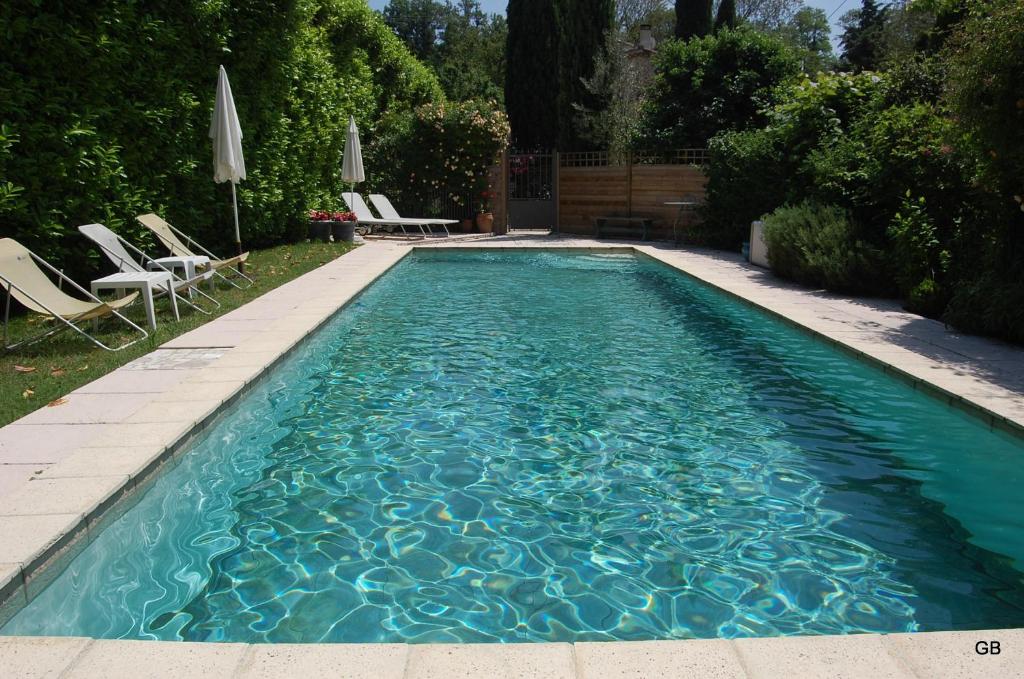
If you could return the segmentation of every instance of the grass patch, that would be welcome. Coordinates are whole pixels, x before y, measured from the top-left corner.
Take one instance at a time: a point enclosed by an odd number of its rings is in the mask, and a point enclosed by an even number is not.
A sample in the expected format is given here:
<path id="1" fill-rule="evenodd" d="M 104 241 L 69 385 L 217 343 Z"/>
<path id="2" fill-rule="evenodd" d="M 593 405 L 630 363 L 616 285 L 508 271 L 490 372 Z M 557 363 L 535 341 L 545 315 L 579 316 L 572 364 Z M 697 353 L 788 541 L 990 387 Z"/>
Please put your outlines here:
<path id="1" fill-rule="evenodd" d="M 204 315 L 179 302 L 180 322 L 175 322 L 168 299 L 158 299 L 156 303 L 157 327 L 146 340 L 117 352 L 103 351 L 69 329 L 53 337 L 0 354 L 0 426 L 5 425 L 108 373 L 180 335 L 235 309 L 277 287 L 332 260 L 354 248 L 349 244 L 307 242 L 280 246 L 251 253 L 245 272 L 256 281 L 249 289 L 239 290 L 222 282 L 214 296 L 221 305 L 210 315 Z M 115 318 L 101 321 L 98 332 L 93 332 L 89 324 L 84 327 L 109 346 L 116 346 L 139 335 Z M 9 339 L 13 342 L 41 332 L 49 322 L 34 313 L 11 318 Z M 139 300 L 122 312 L 134 322 L 148 330 L 143 303 Z"/>

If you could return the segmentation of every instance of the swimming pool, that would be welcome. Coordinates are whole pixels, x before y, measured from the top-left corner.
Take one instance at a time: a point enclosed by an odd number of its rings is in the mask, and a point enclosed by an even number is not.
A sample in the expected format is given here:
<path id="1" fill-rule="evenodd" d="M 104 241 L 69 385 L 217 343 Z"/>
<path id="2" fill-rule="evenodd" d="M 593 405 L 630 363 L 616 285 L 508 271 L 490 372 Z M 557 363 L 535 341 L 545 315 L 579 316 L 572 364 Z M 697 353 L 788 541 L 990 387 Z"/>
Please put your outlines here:
<path id="1" fill-rule="evenodd" d="M 1016 627 L 1024 623 L 1024 533 L 1018 508 L 1022 444 L 662 265 L 629 255 L 441 252 L 417 252 L 388 274 L 273 373 L 153 486 L 139 504 L 101 533 L 56 581 L 0 631 L 4 633 L 225 641 L 501 641 L 639 639 Z"/>

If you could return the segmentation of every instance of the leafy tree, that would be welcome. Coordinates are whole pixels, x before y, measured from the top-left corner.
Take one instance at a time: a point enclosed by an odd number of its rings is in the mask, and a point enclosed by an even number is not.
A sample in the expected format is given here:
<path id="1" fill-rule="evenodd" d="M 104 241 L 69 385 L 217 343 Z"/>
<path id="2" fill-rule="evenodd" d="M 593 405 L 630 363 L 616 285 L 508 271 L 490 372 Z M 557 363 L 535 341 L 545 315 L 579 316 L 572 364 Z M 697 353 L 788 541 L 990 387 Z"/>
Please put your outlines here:
<path id="1" fill-rule="evenodd" d="M 831 29 L 825 12 L 820 8 L 804 7 L 795 13 L 790 21 L 778 31 L 779 36 L 797 51 L 805 72 L 814 74 L 819 71 L 828 70 L 833 66 L 834 60 L 830 38 Z"/>
<path id="2" fill-rule="evenodd" d="M 841 39 L 843 44 L 843 65 L 850 70 L 877 70 L 881 63 L 882 53 L 882 35 L 887 15 L 887 8 L 879 6 L 876 0 L 862 0 L 861 8 L 846 13 L 841 20 L 844 31 Z"/>
<path id="3" fill-rule="evenodd" d="M 737 18 L 743 23 L 749 24 L 757 28 L 771 32 L 777 31 L 790 21 L 794 15 L 802 6 L 802 0 L 736 0 L 736 9 Z"/>
<path id="4" fill-rule="evenodd" d="M 615 4 L 617 26 L 619 39 L 629 43 L 635 43 L 639 36 L 639 26 L 644 25 L 649 25 L 652 31 L 652 35 L 658 43 L 675 37 L 675 12 L 666 0 L 617 0 Z"/>
<path id="5" fill-rule="evenodd" d="M 712 0 L 676 0 L 675 4 L 676 22 L 676 37 L 686 40 L 705 36 L 712 32 Z"/>
<path id="6" fill-rule="evenodd" d="M 736 4 L 735 0 L 721 0 L 717 12 L 714 27 L 716 31 L 726 27 L 731 29 L 736 27 L 737 18 L 736 15 Z"/>
<path id="7" fill-rule="evenodd" d="M 507 24 L 505 18 L 499 15 L 487 15 L 481 11 L 477 0 L 463 0 L 456 6 L 449 6 L 440 43 L 434 53 L 431 63 L 447 96 L 453 100 L 486 99 L 500 102 L 504 99 L 505 61 L 505 49 L 507 38 Z"/>
<path id="8" fill-rule="evenodd" d="M 725 29 L 714 35 L 666 44 L 656 56 L 656 77 L 651 99 L 646 109 L 639 143 L 649 148 L 703 147 L 712 136 L 724 130 L 736 130 L 763 125 L 766 119 L 762 111 L 773 104 L 777 86 L 798 72 L 797 60 L 791 50 L 778 38 L 744 27 L 733 30 Z"/>
<path id="9" fill-rule="evenodd" d="M 885 20 L 880 31 L 880 45 L 881 59 L 888 66 L 913 58 L 936 26 L 936 15 L 919 3 L 911 0 L 892 0 L 886 8 Z"/>
<path id="10" fill-rule="evenodd" d="M 394 31 L 424 63 L 428 64 L 436 73 L 447 96 L 458 101 L 478 98 L 502 100 L 504 87 L 505 49 L 507 26 L 505 18 L 499 15 L 488 15 L 482 12 L 478 0 L 460 0 L 454 3 L 449 0 L 443 3 L 436 0 L 392 0 L 383 12 L 385 19 Z"/>
<path id="11" fill-rule="evenodd" d="M 514 146 L 524 149 L 555 148 L 559 135 L 559 110 L 557 94 L 559 90 L 559 50 L 558 27 L 555 20 L 555 4 L 549 0 L 508 0 L 507 21 L 505 100 Z"/>
<path id="12" fill-rule="evenodd" d="M 384 20 L 392 30 L 409 48 L 416 57 L 425 62 L 430 62 L 448 16 L 448 5 L 437 0 L 391 0 L 383 11 Z"/>

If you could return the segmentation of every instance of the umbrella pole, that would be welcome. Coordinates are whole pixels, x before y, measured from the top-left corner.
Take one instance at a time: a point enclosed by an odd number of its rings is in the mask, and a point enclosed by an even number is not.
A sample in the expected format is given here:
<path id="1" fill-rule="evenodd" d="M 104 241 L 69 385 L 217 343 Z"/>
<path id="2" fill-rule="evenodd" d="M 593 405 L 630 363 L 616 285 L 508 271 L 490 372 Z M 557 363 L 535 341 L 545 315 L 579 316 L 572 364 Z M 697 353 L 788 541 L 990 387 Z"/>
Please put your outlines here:
<path id="1" fill-rule="evenodd" d="M 234 219 L 235 237 L 236 247 L 238 255 L 242 255 L 242 248 L 240 236 L 236 190 L 236 185 L 234 181 L 231 182 Z M 239 271 L 244 274 L 244 262 L 239 262 Z"/>

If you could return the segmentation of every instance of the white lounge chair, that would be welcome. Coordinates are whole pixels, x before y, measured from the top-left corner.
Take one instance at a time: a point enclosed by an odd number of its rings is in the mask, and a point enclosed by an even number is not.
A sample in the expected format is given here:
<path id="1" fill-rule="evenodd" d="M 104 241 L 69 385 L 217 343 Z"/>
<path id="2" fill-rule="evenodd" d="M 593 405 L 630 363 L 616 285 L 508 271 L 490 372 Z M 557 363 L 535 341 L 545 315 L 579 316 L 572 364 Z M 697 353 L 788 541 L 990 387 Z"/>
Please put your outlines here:
<path id="1" fill-rule="evenodd" d="M 221 259 L 204 247 L 154 213 L 149 213 L 137 216 L 137 220 L 152 231 L 173 257 L 196 257 L 196 251 L 209 258 L 209 265 L 218 277 L 237 287 L 244 288 L 219 272 L 220 269 L 226 269 L 249 282 L 245 288 L 249 287 L 255 282 L 243 273 L 241 267 L 248 258 L 248 251 L 231 258 Z"/>
<path id="2" fill-rule="evenodd" d="M 446 236 L 450 236 L 448 225 L 458 223 L 458 220 L 443 219 L 437 218 L 402 218 L 387 197 L 381 194 L 370 194 L 370 199 L 376 209 L 383 219 L 415 219 L 428 227 L 437 226 L 441 226 L 444 230 Z"/>
<path id="3" fill-rule="evenodd" d="M 408 235 L 405 226 L 414 226 L 419 228 L 423 236 L 429 235 L 421 221 L 405 219 L 380 219 L 374 216 L 360 194 L 354 193 L 343 193 L 342 197 L 351 212 L 356 214 L 358 223 L 362 225 L 398 227 L 402 233 Z"/>
<path id="4" fill-rule="evenodd" d="M 205 280 L 209 273 L 204 273 L 192 279 L 183 279 L 153 258 L 118 235 L 102 224 L 79 225 L 78 230 L 97 245 L 115 266 L 121 274 L 133 274 L 141 280 L 146 274 L 161 273 L 171 274 L 167 293 L 172 295 L 181 290 L 187 290 L 190 294 L 195 291 L 218 307 L 220 303 L 199 288 L 197 282 Z M 177 297 L 189 306 L 207 315 L 211 312 L 194 303 L 187 297 Z M 148 271 L 147 266 L 153 267 Z"/>
<path id="5" fill-rule="evenodd" d="M 3 343 L 5 350 L 12 350 L 23 345 L 35 342 L 68 329 L 73 330 L 104 350 L 117 351 L 132 345 L 149 336 L 146 331 L 117 311 L 130 304 L 138 297 L 138 293 L 133 293 L 114 301 L 104 302 L 77 284 L 71 279 L 13 239 L 4 237 L 0 242 L 0 282 L 7 291 L 4 319 Z M 8 344 L 8 330 L 11 302 L 12 297 L 31 311 L 47 316 L 59 324 L 37 335 L 12 344 Z M 81 328 L 76 324 L 87 321 L 94 321 L 111 315 L 115 316 L 139 333 L 141 337 L 116 347 L 108 346 Z M 56 286 L 47 275 L 47 271 L 71 286 L 88 299 L 83 300 L 70 296 Z"/>

